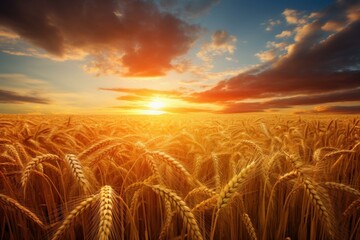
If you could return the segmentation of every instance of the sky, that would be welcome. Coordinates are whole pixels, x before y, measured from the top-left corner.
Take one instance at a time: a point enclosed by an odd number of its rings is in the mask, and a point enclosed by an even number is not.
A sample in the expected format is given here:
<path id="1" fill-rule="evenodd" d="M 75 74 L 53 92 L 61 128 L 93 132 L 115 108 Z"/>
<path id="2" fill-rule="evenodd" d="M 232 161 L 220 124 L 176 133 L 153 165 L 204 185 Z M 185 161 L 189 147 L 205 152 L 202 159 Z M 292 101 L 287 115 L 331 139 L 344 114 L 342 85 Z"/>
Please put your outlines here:
<path id="1" fill-rule="evenodd" d="M 26 0 L 2 0 L 0 4 L 0 113 L 25 114 L 109 114 L 216 113 L 221 114 L 258 112 L 303 114 L 310 113 L 329 113 L 360 114 L 360 2 L 353 0 L 194 0 L 64 0 L 60 1 Z"/>

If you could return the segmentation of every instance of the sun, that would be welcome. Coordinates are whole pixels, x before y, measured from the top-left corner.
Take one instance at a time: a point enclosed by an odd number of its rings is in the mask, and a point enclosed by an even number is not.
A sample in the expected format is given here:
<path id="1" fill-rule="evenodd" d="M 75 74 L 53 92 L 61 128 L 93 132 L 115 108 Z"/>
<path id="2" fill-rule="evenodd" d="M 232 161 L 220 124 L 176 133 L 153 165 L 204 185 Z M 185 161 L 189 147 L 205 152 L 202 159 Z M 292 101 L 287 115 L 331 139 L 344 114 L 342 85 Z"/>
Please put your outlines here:
<path id="1" fill-rule="evenodd" d="M 160 115 L 165 113 L 167 112 L 162 109 L 166 106 L 165 101 L 159 98 L 154 98 L 146 104 L 147 109 L 142 111 L 143 114 L 150 115 Z"/>
<path id="2" fill-rule="evenodd" d="M 148 106 L 150 109 L 157 110 L 162 109 L 165 105 L 165 103 L 159 100 L 154 100 L 150 102 L 149 102 Z"/>

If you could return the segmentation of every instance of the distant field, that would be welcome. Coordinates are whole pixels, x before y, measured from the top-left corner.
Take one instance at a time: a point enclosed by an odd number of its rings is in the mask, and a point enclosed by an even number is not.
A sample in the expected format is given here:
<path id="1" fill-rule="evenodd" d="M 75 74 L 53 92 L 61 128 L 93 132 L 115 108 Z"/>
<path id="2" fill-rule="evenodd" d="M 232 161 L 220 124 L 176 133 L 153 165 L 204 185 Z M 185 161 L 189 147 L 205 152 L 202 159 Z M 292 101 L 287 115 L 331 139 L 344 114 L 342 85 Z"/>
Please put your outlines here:
<path id="1" fill-rule="evenodd" d="M 360 239 L 360 118 L 355 116 L 287 116 L 283 115 L 205 116 L 100 116 L 38 116 L 0 115 L 0 239 L 208 239 Z"/>

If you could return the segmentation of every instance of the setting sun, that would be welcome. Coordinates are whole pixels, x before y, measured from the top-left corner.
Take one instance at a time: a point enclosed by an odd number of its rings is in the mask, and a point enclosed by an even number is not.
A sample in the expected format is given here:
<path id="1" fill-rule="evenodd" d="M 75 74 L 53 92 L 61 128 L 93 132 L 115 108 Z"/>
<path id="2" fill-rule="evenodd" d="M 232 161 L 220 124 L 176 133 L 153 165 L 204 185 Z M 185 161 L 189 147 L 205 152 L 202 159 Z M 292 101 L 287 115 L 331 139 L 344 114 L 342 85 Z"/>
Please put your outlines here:
<path id="1" fill-rule="evenodd" d="M 151 109 L 159 110 L 157 109 L 162 109 L 165 105 L 165 103 L 159 100 L 154 100 L 152 101 L 148 104 L 148 107 Z"/>
<path id="2" fill-rule="evenodd" d="M 145 104 L 145 108 L 138 111 L 140 114 L 151 115 L 160 115 L 165 113 L 167 112 L 163 109 L 166 105 L 163 99 L 155 98 L 154 98 L 149 101 L 149 102 Z"/>

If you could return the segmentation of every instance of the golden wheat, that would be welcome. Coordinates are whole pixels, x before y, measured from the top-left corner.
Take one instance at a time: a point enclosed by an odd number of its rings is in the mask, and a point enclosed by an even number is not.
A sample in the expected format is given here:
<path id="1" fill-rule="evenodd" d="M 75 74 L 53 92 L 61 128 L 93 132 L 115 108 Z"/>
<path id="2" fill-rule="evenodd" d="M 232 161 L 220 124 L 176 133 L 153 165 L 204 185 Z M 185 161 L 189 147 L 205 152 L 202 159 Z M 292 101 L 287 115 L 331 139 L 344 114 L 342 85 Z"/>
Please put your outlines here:
<path id="1" fill-rule="evenodd" d="M 60 160 L 60 159 L 57 155 L 51 154 L 43 154 L 45 155 L 41 155 L 34 158 L 30 161 L 27 164 L 25 168 L 22 173 L 21 181 L 21 185 L 24 187 L 25 187 L 29 177 L 34 168 L 38 166 L 36 165 L 43 163 L 41 162 L 49 161 L 53 161 Z"/>
<path id="2" fill-rule="evenodd" d="M 51 239 L 53 240 L 62 239 L 64 234 L 69 228 L 75 219 L 85 211 L 94 206 L 96 202 L 98 199 L 98 195 L 94 195 L 87 198 L 78 205 L 69 213 L 68 214 L 65 219 L 58 228 L 54 235 L 53 235 Z"/>
<path id="3" fill-rule="evenodd" d="M 183 200 L 177 195 L 173 192 L 159 185 L 148 185 L 152 190 L 161 196 L 166 200 L 170 202 L 173 207 L 175 207 L 180 214 L 183 219 L 184 223 L 185 223 L 188 231 L 190 232 L 193 239 L 203 239 L 199 227 L 195 218 L 193 214 L 189 208 Z"/>
<path id="4" fill-rule="evenodd" d="M 99 240 L 108 240 L 111 234 L 113 221 L 113 212 L 112 212 L 114 207 L 113 198 L 113 194 L 114 196 L 113 190 L 111 186 L 103 186 L 100 191 L 100 212 L 99 235 Z"/>
<path id="5" fill-rule="evenodd" d="M 225 207 L 229 202 L 234 194 L 241 186 L 245 181 L 249 174 L 254 170 L 256 166 L 255 162 L 251 162 L 251 163 L 241 170 L 241 172 L 233 177 L 225 186 L 221 191 L 218 198 L 217 204 L 218 210 L 219 210 Z"/>
<path id="6" fill-rule="evenodd" d="M 360 177 L 357 160 L 360 155 L 360 119 L 356 116 L 290 116 L 270 115 L 261 117 L 257 115 L 239 116 L 200 116 L 188 121 L 188 117 L 170 116 L 145 117 L 135 116 L 32 116 L 31 122 L 23 116 L 1 115 L 0 132 L 0 239 L 43 239 L 50 234 L 53 239 L 188 239 L 337 239 L 359 239 Z M 96 189 L 100 190 L 94 195 L 87 195 Z"/>
<path id="7" fill-rule="evenodd" d="M 22 205 L 17 201 L 14 199 L 2 194 L 0 194 L 0 200 L 2 207 L 8 207 L 16 211 L 27 217 L 35 223 L 39 225 L 41 228 L 45 229 L 46 227 L 44 223 L 40 220 L 38 216 L 37 216 L 32 212 L 28 209 Z"/>

